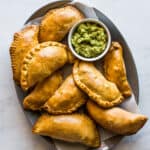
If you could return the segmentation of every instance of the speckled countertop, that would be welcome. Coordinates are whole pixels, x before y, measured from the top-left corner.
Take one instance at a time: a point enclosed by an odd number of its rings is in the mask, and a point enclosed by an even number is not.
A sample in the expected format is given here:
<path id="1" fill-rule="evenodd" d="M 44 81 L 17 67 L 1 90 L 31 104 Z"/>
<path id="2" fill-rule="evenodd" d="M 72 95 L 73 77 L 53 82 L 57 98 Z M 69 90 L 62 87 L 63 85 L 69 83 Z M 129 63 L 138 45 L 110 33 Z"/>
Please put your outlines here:
<path id="1" fill-rule="evenodd" d="M 32 12 L 46 3 L 50 2 L 50 0 L 37 0 L 39 1 L 31 0 L 0 0 L 0 21 L 1 19 L 0 28 L 0 149 L 5 150 L 17 150 L 49 150 L 49 144 L 42 138 L 38 136 L 32 135 L 31 131 L 31 127 L 22 110 L 17 98 L 13 84 L 10 65 L 9 51 L 8 51 L 12 36 L 14 32 L 21 28 L 25 20 L 29 17 Z M 149 97 L 150 91 L 150 0 L 123 0 L 92 0 L 92 4 L 106 14 L 117 26 L 123 34 L 127 41 L 132 51 L 133 56 L 135 60 L 138 71 L 139 76 L 140 90 L 140 101 L 139 106 L 142 113 L 150 117 L 150 101 Z M 121 142 L 114 150 L 150 150 L 150 125 L 149 120 L 146 125 L 138 134 L 128 137 L 124 138 Z"/>

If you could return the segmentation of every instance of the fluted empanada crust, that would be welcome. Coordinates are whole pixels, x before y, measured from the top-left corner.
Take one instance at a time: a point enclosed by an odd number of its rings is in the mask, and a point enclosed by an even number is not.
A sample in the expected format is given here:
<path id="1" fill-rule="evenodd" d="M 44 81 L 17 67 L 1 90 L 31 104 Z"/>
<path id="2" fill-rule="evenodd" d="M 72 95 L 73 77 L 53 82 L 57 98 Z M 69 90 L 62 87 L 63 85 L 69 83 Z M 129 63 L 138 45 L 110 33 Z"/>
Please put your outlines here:
<path id="1" fill-rule="evenodd" d="M 83 91 L 87 93 L 89 97 L 102 107 L 107 108 L 112 107 L 119 104 L 123 101 L 123 98 L 116 85 L 113 83 L 106 80 L 99 70 L 97 70 L 95 66 L 91 63 L 80 61 L 76 61 L 73 68 L 73 76 L 76 83 Z"/>
<path id="2" fill-rule="evenodd" d="M 29 52 L 26 56 L 23 61 L 23 64 L 21 70 L 21 85 L 24 90 L 27 90 L 38 82 L 42 80 L 50 75 L 55 71 L 64 65 L 68 60 L 67 52 L 67 48 L 66 45 L 56 42 L 43 42 L 45 43 L 38 44 L 36 47 L 29 51 Z"/>
<path id="3" fill-rule="evenodd" d="M 89 114 L 93 120 L 94 120 L 100 125 L 104 128 L 108 130 L 117 134 L 124 135 L 129 135 L 134 134 L 142 128 L 147 120 L 147 117 L 143 115 L 139 114 L 135 114 L 130 112 L 128 112 L 118 107 L 111 108 L 109 109 L 105 109 L 98 107 L 99 106 L 95 103 L 91 101 L 88 101 L 87 105 L 87 109 Z"/>
<path id="4" fill-rule="evenodd" d="M 35 46 L 38 42 L 38 35 L 39 27 L 36 25 L 30 25 L 26 27 L 20 31 L 14 34 L 14 38 L 10 48 L 10 52 L 12 68 L 13 72 L 13 77 L 17 84 L 20 84 L 20 74 L 22 61 L 25 56 L 30 49 Z"/>
<path id="5" fill-rule="evenodd" d="M 52 138 L 70 142 L 77 143 L 81 143 L 91 147 L 98 147 L 100 144 L 100 138 L 97 130 L 95 125 L 91 119 L 85 115 L 84 114 L 80 115 L 82 114 L 61 115 L 55 116 L 44 114 L 38 119 L 33 128 L 33 133 L 45 136 L 53 137 Z"/>
<path id="6" fill-rule="evenodd" d="M 105 77 L 110 81 L 115 83 L 124 97 L 128 97 L 131 96 L 131 89 L 127 79 L 126 72 L 126 70 L 123 58 L 123 50 L 121 45 L 117 42 L 112 42 L 111 48 L 110 49 L 106 56 L 104 58 L 104 67 Z"/>
<path id="7" fill-rule="evenodd" d="M 73 113 L 71 112 L 75 111 L 82 105 L 86 102 L 86 97 L 84 93 L 76 86 L 73 78 L 71 74 L 70 76 L 67 77 L 67 78 L 62 84 L 56 91 L 53 96 L 49 98 L 49 100 L 45 103 L 44 108 L 46 111 L 52 114 L 62 114 Z"/>
<path id="8" fill-rule="evenodd" d="M 76 8 L 70 5 L 71 6 L 66 6 L 62 8 L 58 8 L 50 10 L 44 17 L 41 23 L 40 27 L 40 31 L 39 38 L 41 42 L 50 41 L 61 41 L 65 36 L 73 25 L 84 18 L 83 14 Z"/>
<path id="9" fill-rule="evenodd" d="M 53 74 L 47 78 L 37 84 L 33 91 L 26 97 L 25 98 L 23 102 L 23 105 L 25 109 L 34 110 L 32 111 L 41 110 L 41 108 L 45 103 L 54 93 L 58 88 L 62 82 L 62 77 L 60 73 L 58 72 L 57 72 Z"/>

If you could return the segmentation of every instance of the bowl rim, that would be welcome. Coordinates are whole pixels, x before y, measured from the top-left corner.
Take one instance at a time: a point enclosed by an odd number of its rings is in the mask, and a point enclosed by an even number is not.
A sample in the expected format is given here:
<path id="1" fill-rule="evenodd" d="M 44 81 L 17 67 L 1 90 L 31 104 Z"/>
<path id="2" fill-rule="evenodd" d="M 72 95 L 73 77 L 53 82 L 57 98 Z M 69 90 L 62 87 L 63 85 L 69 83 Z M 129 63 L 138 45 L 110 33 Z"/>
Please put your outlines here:
<path id="1" fill-rule="evenodd" d="M 104 57 L 108 51 L 110 47 L 111 43 L 111 35 L 109 30 L 107 26 L 101 21 L 97 19 L 91 18 L 86 18 L 78 22 L 74 25 L 73 26 L 70 30 L 68 36 L 68 44 L 69 48 L 74 56 L 81 60 L 90 62 L 99 60 L 100 59 Z M 87 22 L 91 22 L 96 23 L 103 27 L 105 30 L 107 34 L 108 38 L 107 45 L 103 52 L 97 56 L 92 58 L 87 58 L 78 54 L 73 47 L 71 41 L 72 36 L 76 29 L 80 24 L 84 23 Z"/>

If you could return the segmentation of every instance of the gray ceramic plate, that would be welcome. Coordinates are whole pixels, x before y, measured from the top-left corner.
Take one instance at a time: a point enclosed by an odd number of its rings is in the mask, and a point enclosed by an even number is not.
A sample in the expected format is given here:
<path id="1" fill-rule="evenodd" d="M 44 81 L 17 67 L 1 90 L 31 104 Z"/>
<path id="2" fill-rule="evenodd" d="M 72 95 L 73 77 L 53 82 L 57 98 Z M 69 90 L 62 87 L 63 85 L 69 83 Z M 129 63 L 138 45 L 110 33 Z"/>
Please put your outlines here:
<path id="1" fill-rule="evenodd" d="M 101 12 L 95 8 L 94 9 L 99 19 L 106 24 L 110 31 L 112 36 L 112 40 L 114 40 L 119 42 L 122 44 L 124 51 L 124 55 L 125 63 L 127 71 L 129 81 L 131 85 L 133 92 L 135 96 L 136 101 L 138 104 L 139 98 L 139 90 L 138 77 L 136 68 L 133 57 L 132 56 L 131 51 L 122 35 L 115 25 L 113 24 L 109 18 L 108 18 Z M 33 13 L 25 23 L 26 24 L 32 20 L 42 16 L 49 10 L 53 8 L 60 7 L 63 5 L 64 5 L 64 1 L 60 1 L 58 2 L 54 2 L 50 3 L 45 6 L 44 6 Z M 32 125 L 40 114 L 28 111 L 24 111 L 28 119 L 31 124 Z M 15 84 L 16 90 L 16 92 L 21 105 L 22 107 L 22 102 L 27 93 L 25 93 L 16 85 Z M 51 139 L 49 138 L 45 138 L 45 139 L 50 141 L 51 146 L 51 150 L 55 150 L 55 147 Z"/>

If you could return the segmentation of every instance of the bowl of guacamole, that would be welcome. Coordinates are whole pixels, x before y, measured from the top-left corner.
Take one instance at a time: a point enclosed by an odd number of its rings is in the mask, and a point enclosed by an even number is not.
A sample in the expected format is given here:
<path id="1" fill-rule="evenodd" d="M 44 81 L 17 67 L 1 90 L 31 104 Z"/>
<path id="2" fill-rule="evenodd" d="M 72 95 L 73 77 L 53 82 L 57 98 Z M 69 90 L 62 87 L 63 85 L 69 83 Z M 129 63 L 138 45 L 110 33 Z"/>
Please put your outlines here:
<path id="1" fill-rule="evenodd" d="M 98 20 L 90 18 L 86 19 L 84 19 L 73 26 L 69 33 L 68 38 L 68 44 L 70 49 L 74 56 L 75 56 L 79 59 L 80 59 L 84 61 L 95 61 L 100 59 L 108 52 L 111 42 L 111 36 L 109 30 L 105 24 Z"/>

